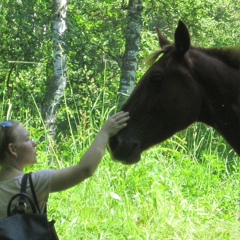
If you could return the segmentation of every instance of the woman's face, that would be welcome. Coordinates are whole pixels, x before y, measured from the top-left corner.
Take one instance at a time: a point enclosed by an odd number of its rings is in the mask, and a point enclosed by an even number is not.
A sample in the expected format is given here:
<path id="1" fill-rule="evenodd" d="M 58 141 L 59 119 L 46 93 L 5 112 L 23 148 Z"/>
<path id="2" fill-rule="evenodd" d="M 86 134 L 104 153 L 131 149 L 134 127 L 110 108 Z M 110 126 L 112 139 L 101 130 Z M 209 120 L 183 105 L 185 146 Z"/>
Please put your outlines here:
<path id="1" fill-rule="evenodd" d="M 13 145 L 15 152 L 16 152 L 17 160 L 21 165 L 25 166 L 33 164 L 37 162 L 37 160 L 36 156 L 37 156 L 36 152 L 36 148 L 37 144 L 31 139 L 30 138 L 29 133 L 22 125 L 18 125 L 14 131 L 14 140 L 15 138 Z"/>

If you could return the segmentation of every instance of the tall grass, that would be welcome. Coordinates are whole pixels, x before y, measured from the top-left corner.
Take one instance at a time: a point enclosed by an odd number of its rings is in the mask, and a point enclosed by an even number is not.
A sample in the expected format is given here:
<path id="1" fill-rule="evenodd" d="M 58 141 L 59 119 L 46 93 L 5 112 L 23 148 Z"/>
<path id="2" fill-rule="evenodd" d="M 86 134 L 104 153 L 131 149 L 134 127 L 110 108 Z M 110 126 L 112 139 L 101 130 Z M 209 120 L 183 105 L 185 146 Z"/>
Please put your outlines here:
<path id="1" fill-rule="evenodd" d="M 49 218 L 56 219 L 56 226 L 60 239 L 67 240 L 71 239 L 78 240 L 88 239 L 95 240 L 124 240 L 131 239 L 138 240 L 181 239 L 238 240 L 240 235 L 240 197 L 239 186 L 240 182 L 239 159 L 227 145 L 223 139 L 211 129 L 196 123 L 187 130 L 176 135 L 158 146 L 151 148 L 142 155 L 142 160 L 135 165 L 127 166 L 112 161 L 107 151 L 103 161 L 93 177 L 73 188 L 63 192 L 51 194 L 49 201 Z M 12 113 L 10 108 L 8 114 L 13 118 L 17 117 L 30 131 L 38 143 L 38 164 L 29 168 L 28 171 L 35 171 L 49 167 L 58 169 L 76 164 L 90 145 L 95 135 L 104 121 L 115 109 L 105 106 L 101 109 L 102 102 L 106 100 L 106 91 L 103 87 L 95 101 L 88 100 L 89 115 L 81 111 L 73 110 L 78 114 L 72 115 L 70 109 L 66 113 L 69 124 L 69 132 L 59 133 L 56 143 L 52 142 L 49 149 L 48 133 L 40 116 L 32 118 L 29 109 L 22 109 L 21 114 Z M 66 99 L 65 99 L 65 109 L 69 107 Z M 37 107 L 33 99 L 33 106 Z M 231 168 L 227 165 L 231 161 Z M 7 117 L 2 115 L 2 119 Z M 51 162 L 52 157 L 55 161 Z"/>
<path id="2" fill-rule="evenodd" d="M 191 158 L 181 153 L 176 156 L 166 155 L 159 146 L 151 149 L 145 153 L 140 163 L 132 166 L 126 166 L 112 162 L 108 153 L 94 177 L 74 188 L 64 192 L 55 194 L 49 200 L 50 215 L 57 220 L 57 228 L 62 239 L 158 239 L 239 239 L 239 169 L 229 174 L 225 169 L 225 163 L 216 156 L 206 156 L 207 160 L 203 163 L 193 162 Z"/>

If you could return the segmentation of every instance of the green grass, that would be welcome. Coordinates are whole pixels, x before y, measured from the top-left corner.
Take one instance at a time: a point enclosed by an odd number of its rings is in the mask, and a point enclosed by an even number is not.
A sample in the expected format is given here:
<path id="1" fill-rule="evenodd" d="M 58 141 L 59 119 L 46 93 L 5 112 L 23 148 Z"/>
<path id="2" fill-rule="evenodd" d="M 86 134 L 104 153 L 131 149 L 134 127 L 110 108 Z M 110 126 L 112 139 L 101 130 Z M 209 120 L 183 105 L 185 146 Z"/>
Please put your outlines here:
<path id="1" fill-rule="evenodd" d="M 239 171 L 235 171 L 230 174 L 224 171 L 225 164 L 214 156 L 209 157 L 209 161 L 201 164 L 192 161 L 189 157 L 182 155 L 177 158 L 166 158 L 160 147 L 156 147 L 146 152 L 138 165 L 126 166 L 111 161 L 108 153 L 94 176 L 73 189 L 60 193 L 52 194 L 49 203 L 49 215 L 57 220 L 56 226 L 61 239 L 114 239 L 118 240 L 133 239 L 150 239 L 154 240 L 161 239 L 230 239 L 235 240 L 239 239 L 240 224 L 239 219 L 240 210 L 239 205 Z"/>
<path id="2" fill-rule="evenodd" d="M 219 155 L 214 146 L 199 153 L 189 148 L 187 140 L 183 137 L 190 133 L 185 132 L 170 139 L 160 145 L 148 150 L 144 153 L 140 162 L 134 165 L 126 166 L 111 160 L 108 152 L 94 176 L 77 186 L 64 192 L 51 194 L 49 201 L 49 219 L 53 218 L 57 221 L 56 226 L 60 239 L 67 239 L 119 240 L 132 239 L 136 240 L 181 239 L 200 239 L 239 240 L 240 195 L 239 188 L 240 184 L 239 163 L 238 157 L 234 154 L 232 167 L 229 171 L 223 152 Z M 77 163 L 91 142 L 96 129 L 85 129 L 70 137 L 62 136 L 61 143 L 54 150 L 56 161 L 52 163 L 54 168 L 66 167 Z M 47 154 L 44 142 L 39 146 L 39 166 L 34 166 L 32 170 L 48 168 Z M 213 130 L 210 134 L 214 136 Z M 198 160 L 196 153 L 200 156 Z"/>
<path id="3" fill-rule="evenodd" d="M 218 240 L 239 240 L 240 232 L 240 173 L 239 158 L 218 134 L 211 129 L 199 124 L 195 124 L 183 132 L 166 141 L 160 145 L 150 149 L 143 154 L 140 162 L 134 165 L 126 166 L 112 161 L 107 151 L 103 161 L 93 177 L 73 188 L 63 192 L 51 194 L 48 205 L 49 219 L 56 219 L 56 228 L 61 240 L 131 240 Z M 66 110 L 61 116 L 65 114 L 68 121 L 69 127 L 57 135 L 57 144 L 49 138 L 41 117 L 32 116 L 31 109 L 23 109 L 19 112 L 11 111 L 12 102 L 9 102 L 7 111 L 1 109 L 0 114 L 4 120 L 7 115 L 21 121 L 31 133 L 31 137 L 38 141 L 38 164 L 26 170 L 35 171 L 51 167 L 57 169 L 76 164 L 92 142 L 94 136 L 103 122 L 114 109 L 109 109 L 105 106 L 100 108 L 102 100 L 106 98 L 105 92 L 101 90 L 99 96 L 95 102 L 89 102 L 89 113 L 68 108 L 65 100 Z M 31 104 L 37 108 L 36 103 Z M 77 116 L 73 114 L 77 111 Z"/>

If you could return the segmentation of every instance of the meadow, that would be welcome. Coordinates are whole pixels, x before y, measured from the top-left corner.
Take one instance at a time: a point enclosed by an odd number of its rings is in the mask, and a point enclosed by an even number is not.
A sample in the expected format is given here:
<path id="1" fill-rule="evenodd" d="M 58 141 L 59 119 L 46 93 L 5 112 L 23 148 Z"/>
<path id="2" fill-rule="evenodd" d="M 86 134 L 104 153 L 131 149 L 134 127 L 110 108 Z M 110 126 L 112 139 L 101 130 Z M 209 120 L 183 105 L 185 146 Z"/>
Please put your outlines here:
<path id="1" fill-rule="evenodd" d="M 56 220 L 56 227 L 61 240 L 66 240 L 72 239 L 77 240 L 126 240 L 131 239 L 135 240 L 184 239 L 195 240 L 199 239 L 204 240 L 238 240 L 240 235 L 240 182 L 239 157 L 228 147 L 223 139 L 211 129 L 200 124 L 195 124 L 185 131 L 174 136 L 160 145 L 147 150 L 142 156 L 142 160 L 134 165 L 125 165 L 112 161 L 108 152 L 94 176 L 77 186 L 64 192 L 51 194 L 48 205 L 49 217 Z M 56 169 L 73 165 L 77 163 L 92 141 L 94 136 L 98 130 L 95 125 L 91 128 L 81 129 L 69 135 L 62 135 L 58 144 L 53 144 L 50 150 L 46 140 L 38 144 L 38 152 L 39 163 L 28 171 L 32 171 L 51 167 Z M 42 135 L 48 135 L 44 130 L 32 129 L 40 140 Z"/>
<path id="2" fill-rule="evenodd" d="M 101 164 L 93 176 L 77 186 L 66 191 L 51 194 L 48 203 L 48 220 L 55 219 L 57 232 L 61 240 L 240 240 L 240 159 L 222 138 L 211 128 L 197 123 L 162 143 L 144 152 L 141 161 L 134 165 L 125 165 L 113 161 L 107 151 Z M 0 109 L 0 120 L 17 119 L 30 131 L 32 137 L 38 144 L 38 164 L 27 168 L 27 172 L 50 168 L 59 169 L 77 164 L 90 145 L 105 119 L 115 111 L 123 63 L 126 29 L 126 5 L 132 1 L 68 1 L 67 25 L 68 29 L 66 37 L 60 39 L 66 41 L 61 46 L 62 53 L 67 53 L 67 86 L 58 110 L 57 123 L 57 135 L 55 140 L 51 139 L 42 118 L 41 107 L 49 89 L 48 82 L 54 78 L 52 53 L 54 48 L 52 27 L 53 23 L 53 6 L 51 1 L 1 1 L 1 34 L 0 89 L 1 102 Z M 155 30 L 157 25 L 170 40 L 178 18 L 186 21 L 191 29 L 193 45 L 214 47 L 227 46 L 239 46 L 239 1 L 192 1 L 143 1 L 144 9 L 142 16 L 141 49 L 139 53 L 137 79 L 141 77 L 146 70 L 145 57 L 158 48 Z"/>
<path id="3" fill-rule="evenodd" d="M 134 165 L 125 165 L 113 161 L 107 151 L 101 164 L 93 176 L 74 188 L 58 193 L 54 193 L 50 195 L 48 206 L 49 219 L 55 219 L 57 232 L 61 240 L 201 240 L 240 240 L 240 163 L 239 158 L 220 136 L 212 129 L 199 123 L 191 126 L 186 130 L 175 135 L 166 141 L 144 152 L 141 161 Z M 95 101 L 86 106 L 86 111 L 80 111 L 76 109 L 77 115 L 73 115 L 65 100 L 66 117 L 68 124 L 63 127 L 59 124 L 57 137 L 54 142 L 50 137 L 39 112 L 39 117 L 33 116 L 32 111 L 34 107 L 39 111 L 33 96 L 33 103 L 31 108 L 22 108 L 20 112 L 11 110 L 12 103 L 8 102 L 7 118 L 20 120 L 30 132 L 31 136 L 38 144 L 38 163 L 25 171 L 34 171 L 51 168 L 58 169 L 77 164 L 90 145 L 105 119 L 114 112 L 115 108 L 108 108 L 101 103 L 108 103 L 104 88 Z M 0 113 L 1 119 L 6 119 L 2 106 Z"/>

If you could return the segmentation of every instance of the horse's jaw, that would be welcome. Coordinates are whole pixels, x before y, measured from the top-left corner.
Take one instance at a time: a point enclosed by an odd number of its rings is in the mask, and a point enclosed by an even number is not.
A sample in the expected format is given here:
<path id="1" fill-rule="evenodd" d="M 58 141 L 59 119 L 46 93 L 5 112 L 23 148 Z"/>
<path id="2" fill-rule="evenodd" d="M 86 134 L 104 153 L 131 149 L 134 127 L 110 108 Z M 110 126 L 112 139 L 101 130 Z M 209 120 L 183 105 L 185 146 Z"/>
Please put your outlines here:
<path id="1" fill-rule="evenodd" d="M 108 150 L 111 156 L 112 160 L 116 161 L 117 162 L 121 162 L 122 164 L 129 165 L 138 163 L 141 159 L 141 153 L 127 154 L 129 155 L 125 154 L 121 154 L 120 156 L 117 152 L 112 152 L 110 148 L 108 148 Z"/>
<path id="2" fill-rule="evenodd" d="M 117 159 L 113 157 L 112 158 L 114 161 L 119 162 L 120 162 L 125 165 L 130 165 L 138 163 L 141 159 L 141 155 L 138 156 L 133 158 L 132 157 L 130 158 L 124 158 L 124 160 L 122 159 Z"/>

